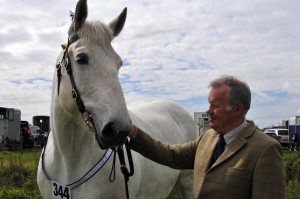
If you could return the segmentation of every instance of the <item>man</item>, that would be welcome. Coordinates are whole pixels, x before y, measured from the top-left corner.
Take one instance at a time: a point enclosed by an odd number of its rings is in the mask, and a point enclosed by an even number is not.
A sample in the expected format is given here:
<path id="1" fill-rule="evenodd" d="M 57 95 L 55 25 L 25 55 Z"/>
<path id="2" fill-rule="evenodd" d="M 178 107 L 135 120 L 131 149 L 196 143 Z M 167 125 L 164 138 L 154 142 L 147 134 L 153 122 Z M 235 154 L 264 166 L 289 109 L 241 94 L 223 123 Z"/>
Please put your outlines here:
<path id="1" fill-rule="evenodd" d="M 195 140 L 181 145 L 177 144 L 173 145 L 166 144 L 152 138 L 140 129 L 134 125 L 130 135 L 131 141 L 131 148 L 146 157 L 161 164 L 177 169 L 194 169 L 194 198 L 209 199 L 283 199 L 285 194 L 285 173 L 281 146 L 277 141 L 264 134 L 258 130 L 253 122 L 245 119 L 247 111 L 250 109 L 251 93 L 248 85 L 232 76 L 223 76 L 210 83 L 210 91 L 208 97 L 209 107 L 207 111 L 209 115 L 211 129 L 206 132 Z"/>
<path id="2" fill-rule="evenodd" d="M 292 138 L 292 139 L 294 143 L 293 142 L 294 147 L 293 145 L 293 150 L 296 151 L 298 146 L 298 136 L 297 132 L 295 132 Z"/>

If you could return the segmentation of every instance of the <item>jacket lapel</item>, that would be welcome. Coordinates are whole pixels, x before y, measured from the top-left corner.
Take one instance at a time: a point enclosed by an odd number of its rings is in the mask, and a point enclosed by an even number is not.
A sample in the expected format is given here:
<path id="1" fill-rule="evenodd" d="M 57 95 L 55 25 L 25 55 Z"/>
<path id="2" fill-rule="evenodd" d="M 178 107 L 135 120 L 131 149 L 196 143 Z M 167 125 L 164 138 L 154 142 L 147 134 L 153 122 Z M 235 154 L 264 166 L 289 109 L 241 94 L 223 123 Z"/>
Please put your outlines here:
<path id="1" fill-rule="evenodd" d="M 195 158 L 194 173 L 194 182 L 193 184 L 194 194 L 198 193 L 194 196 L 195 199 L 199 193 L 203 183 L 206 173 L 209 168 L 208 167 L 215 147 L 218 139 L 218 134 L 212 129 L 208 129 L 204 134 L 200 136 L 196 154 Z"/>
<path id="2" fill-rule="evenodd" d="M 219 134 L 215 131 L 212 129 L 210 129 L 204 134 L 203 141 L 200 145 L 201 145 L 200 152 L 199 154 L 202 154 L 199 156 L 203 158 L 207 161 L 201 161 L 206 163 L 207 164 L 203 164 L 202 169 L 203 175 L 209 168 L 210 162 L 212 157 L 214 153 L 214 150 L 217 144 Z"/>
<path id="3" fill-rule="evenodd" d="M 256 127 L 252 124 L 254 123 L 252 122 L 247 121 L 250 123 L 235 139 L 225 150 L 221 156 L 219 158 L 212 166 L 211 168 L 212 168 L 220 164 L 232 156 L 240 150 L 247 142 L 247 138 L 252 135 L 255 130 Z"/>

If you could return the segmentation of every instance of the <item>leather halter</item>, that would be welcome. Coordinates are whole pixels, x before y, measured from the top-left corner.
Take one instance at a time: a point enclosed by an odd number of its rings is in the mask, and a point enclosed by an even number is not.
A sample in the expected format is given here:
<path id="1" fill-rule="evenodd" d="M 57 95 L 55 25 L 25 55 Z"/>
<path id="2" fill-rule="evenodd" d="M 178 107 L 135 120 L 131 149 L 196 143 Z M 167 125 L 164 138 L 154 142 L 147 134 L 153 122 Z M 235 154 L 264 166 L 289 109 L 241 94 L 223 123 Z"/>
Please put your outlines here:
<path id="1" fill-rule="evenodd" d="M 96 131 L 96 128 L 94 128 L 94 124 L 93 119 L 89 111 L 86 109 L 84 104 L 78 91 L 74 78 L 70 60 L 69 59 L 68 49 L 70 45 L 80 39 L 80 38 L 77 32 L 74 32 L 68 39 L 67 45 L 65 47 L 61 61 L 58 62 L 56 66 L 57 76 L 58 80 L 57 85 L 57 91 L 59 96 L 60 84 L 62 75 L 61 70 L 63 66 L 66 68 L 68 76 L 69 76 L 72 88 L 72 97 L 73 99 L 76 103 L 79 109 L 79 110 L 82 114 L 86 124 L 88 127 L 90 132 L 94 132 L 94 130 Z M 98 143 L 101 147 L 102 149 L 102 147 L 98 141 Z M 95 131 L 96 135 L 97 137 L 97 134 Z"/>
<path id="2" fill-rule="evenodd" d="M 80 39 L 80 38 L 77 32 L 75 33 L 74 33 L 68 38 L 68 42 L 66 48 L 65 50 L 64 48 L 64 53 L 61 61 L 57 63 L 56 67 L 58 80 L 58 86 L 57 91 L 58 89 L 58 94 L 59 96 L 59 91 L 61 78 L 62 74 L 61 73 L 61 68 L 63 65 L 66 69 L 70 79 L 72 87 L 72 96 L 75 101 L 76 101 L 79 108 L 79 110 L 82 114 L 85 110 L 85 107 L 81 98 L 78 92 L 74 79 L 73 75 L 72 70 L 71 64 L 69 60 L 68 49 L 70 45 Z"/>

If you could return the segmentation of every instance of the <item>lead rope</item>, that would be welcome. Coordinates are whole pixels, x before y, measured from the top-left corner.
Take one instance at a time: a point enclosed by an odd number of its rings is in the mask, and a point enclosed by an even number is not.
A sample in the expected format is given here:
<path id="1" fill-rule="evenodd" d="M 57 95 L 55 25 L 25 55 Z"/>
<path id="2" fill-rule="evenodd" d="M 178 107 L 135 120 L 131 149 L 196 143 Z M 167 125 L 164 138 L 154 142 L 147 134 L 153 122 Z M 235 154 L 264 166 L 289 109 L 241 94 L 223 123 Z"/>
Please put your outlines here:
<path id="1" fill-rule="evenodd" d="M 113 163 L 112 168 L 110 174 L 109 181 L 112 182 L 115 180 L 115 166 L 116 154 L 116 150 L 114 150 Z"/>
<path id="2" fill-rule="evenodd" d="M 131 177 L 134 173 L 134 167 L 132 158 L 131 151 L 129 147 L 129 143 L 128 140 L 126 140 L 125 145 L 126 150 L 129 164 L 130 169 L 129 171 L 126 165 L 124 153 L 123 146 L 118 147 L 114 152 L 114 156 L 112 168 L 110 175 L 110 179 L 109 177 L 110 182 L 113 182 L 115 179 L 115 167 L 116 153 L 117 153 L 119 158 L 120 164 L 120 169 L 124 177 L 125 186 L 126 194 L 126 198 L 129 199 L 129 194 L 128 185 L 129 177 Z"/>

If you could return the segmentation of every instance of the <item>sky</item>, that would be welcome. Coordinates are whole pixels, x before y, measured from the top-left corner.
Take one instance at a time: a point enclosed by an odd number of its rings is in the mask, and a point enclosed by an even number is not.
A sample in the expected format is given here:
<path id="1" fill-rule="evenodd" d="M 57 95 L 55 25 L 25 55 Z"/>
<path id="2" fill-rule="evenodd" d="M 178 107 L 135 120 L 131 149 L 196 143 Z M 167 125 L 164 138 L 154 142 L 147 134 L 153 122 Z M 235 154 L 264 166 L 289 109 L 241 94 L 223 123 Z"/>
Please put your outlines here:
<path id="1" fill-rule="evenodd" d="M 104 1 L 88 0 L 89 12 L 88 19 L 98 19 L 104 22 L 108 23 L 120 14 L 126 6 L 128 10 L 126 24 L 120 35 L 113 40 L 112 44 L 115 50 L 123 59 L 123 65 L 119 72 L 119 76 L 127 104 L 136 101 L 151 101 L 159 99 L 166 99 L 174 101 L 181 105 L 192 115 L 196 112 L 205 112 L 208 106 L 207 97 L 209 90 L 208 86 L 210 81 L 222 75 L 233 75 L 249 84 L 252 94 L 251 108 L 247 115 L 247 119 L 252 120 L 261 128 L 273 125 L 278 125 L 280 120 L 287 120 L 293 116 L 300 115 L 300 11 L 300 0 L 158 0 L 136 0 L 126 1 L 116 0 Z M 50 115 L 50 106 L 52 83 L 56 59 L 61 49 L 60 45 L 67 37 L 67 32 L 71 21 L 69 15 L 70 10 L 75 11 L 76 0 L 53 0 L 49 1 L 31 0 L 0 0 L 0 69 L 1 74 L 0 83 L 0 107 L 6 107 L 20 109 L 22 113 L 21 119 L 31 122 L 34 115 Z"/>

